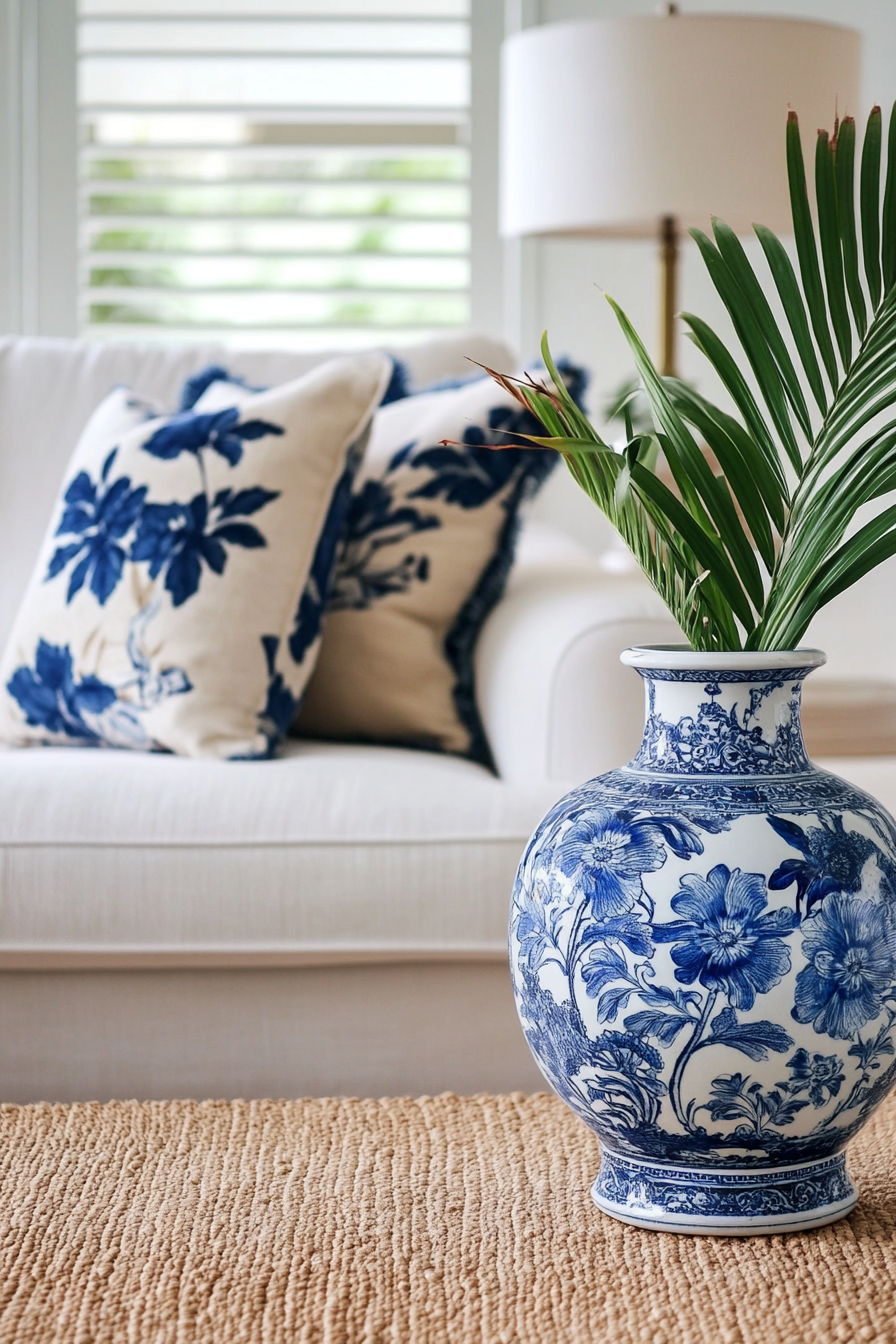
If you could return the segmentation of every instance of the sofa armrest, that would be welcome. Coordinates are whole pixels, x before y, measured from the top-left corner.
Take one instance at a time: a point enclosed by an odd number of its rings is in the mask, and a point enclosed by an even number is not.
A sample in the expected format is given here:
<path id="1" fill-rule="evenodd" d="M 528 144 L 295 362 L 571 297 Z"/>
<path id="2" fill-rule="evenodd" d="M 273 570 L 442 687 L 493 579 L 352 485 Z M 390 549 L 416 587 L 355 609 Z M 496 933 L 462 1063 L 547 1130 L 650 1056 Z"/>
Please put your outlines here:
<path id="1" fill-rule="evenodd" d="M 617 577 L 605 574 L 595 561 L 567 562 L 527 565 L 515 578 L 484 626 L 476 650 L 477 701 L 499 775 L 510 783 L 527 783 L 548 779 L 577 783 L 625 763 L 635 754 L 643 729 L 643 689 L 640 677 L 618 661 L 622 649 L 637 643 L 681 643 L 683 636 L 659 597 L 640 576 Z"/>

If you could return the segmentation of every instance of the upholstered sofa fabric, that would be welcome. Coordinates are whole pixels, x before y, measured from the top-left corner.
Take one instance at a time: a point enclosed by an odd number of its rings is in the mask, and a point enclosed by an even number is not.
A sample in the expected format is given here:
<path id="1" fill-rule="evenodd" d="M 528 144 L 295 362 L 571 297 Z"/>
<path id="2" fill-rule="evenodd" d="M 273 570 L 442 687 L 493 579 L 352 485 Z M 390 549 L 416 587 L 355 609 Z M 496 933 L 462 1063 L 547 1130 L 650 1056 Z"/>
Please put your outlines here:
<path id="1" fill-rule="evenodd" d="M 558 794 L 558 785 L 509 788 L 474 763 L 411 751 L 290 742 L 282 758 L 265 762 L 221 762 L 63 748 L 41 751 L 0 750 L 0 855 L 2 859 L 0 966 L 281 965 L 408 959 L 504 958 L 507 896 L 521 849 L 539 818 Z"/>
<path id="2" fill-rule="evenodd" d="M 336 546 L 372 417 L 393 370 L 386 355 L 366 354 L 331 360 L 293 381 L 208 414 L 189 411 L 124 425 L 130 402 L 115 390 L 88 424 L 75 450 L 29 586 L 0 665 L 0 737 L 16 745 L 78 743 L 228 758 L 267 756 L 286 732 L 313 668 Z"/>

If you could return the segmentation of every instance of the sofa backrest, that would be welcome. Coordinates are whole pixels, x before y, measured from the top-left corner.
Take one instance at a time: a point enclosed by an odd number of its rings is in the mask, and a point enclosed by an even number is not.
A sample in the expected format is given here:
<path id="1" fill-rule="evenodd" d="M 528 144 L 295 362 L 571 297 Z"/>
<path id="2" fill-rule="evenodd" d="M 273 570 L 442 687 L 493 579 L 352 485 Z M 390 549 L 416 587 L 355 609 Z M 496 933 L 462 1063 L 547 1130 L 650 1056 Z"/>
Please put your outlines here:
<path id="1" fill-rule="evenodd" d="M 271 385 L 293 379 L 338 352 L 241 351 L 214 344 L 190 346 L 140 345 L 132 343 L 90 343 L 61 339 L 0 337 L 0 645 L 2 649 L 35 561 L 71 452 L 91 413 L 113 387 L 123 383 L 164 410 L 176 410 L 185 379 L 211 364 L 220 363 L 253 384 Z M 469 358 L 503 369 L 513 366 L 514 354 L 502 343 L 468 331 L 434 339 L 394 351 L 408 370 L 410 386 L 419 387 L 442 378 L 468 375 L 473 371 Z"/>

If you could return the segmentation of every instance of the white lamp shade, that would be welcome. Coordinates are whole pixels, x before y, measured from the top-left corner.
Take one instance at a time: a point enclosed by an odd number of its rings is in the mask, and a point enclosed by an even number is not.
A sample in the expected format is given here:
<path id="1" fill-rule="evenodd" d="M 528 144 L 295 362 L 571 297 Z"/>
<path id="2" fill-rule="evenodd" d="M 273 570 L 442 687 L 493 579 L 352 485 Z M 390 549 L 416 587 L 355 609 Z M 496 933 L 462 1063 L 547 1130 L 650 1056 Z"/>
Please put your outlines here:
<path id="1" fill-rule="evenodd" d="M 833 129 L 834 116 L 857 112 L 860 83 L 860 35 L 853 30 L 825 23 L 763 17 L 678 15 L 571 22 L 527 29 L 504 43 L 502 82 L 501 232 L 506 236 L 529 234 L 655 236 L 660 217 L 675 216 L 683 227 L 706 227 L 714 213 L 742 234 L 756 221 L 783 233 L 791 230 L 785 154 L 785 126 L 788 107 L 798 112 L 805 147 L 813 153 L 816 128 Z M 808 157 L 807 174 L 811 181 L 814 158 Z"/>

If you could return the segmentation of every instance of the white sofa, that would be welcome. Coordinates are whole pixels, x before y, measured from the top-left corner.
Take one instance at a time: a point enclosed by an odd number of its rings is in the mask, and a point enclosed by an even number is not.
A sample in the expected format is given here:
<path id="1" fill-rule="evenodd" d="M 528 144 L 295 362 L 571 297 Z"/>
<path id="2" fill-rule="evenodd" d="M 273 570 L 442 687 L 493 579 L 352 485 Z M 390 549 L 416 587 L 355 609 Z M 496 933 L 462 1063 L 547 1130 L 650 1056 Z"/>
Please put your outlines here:
<path id="1" fill-rule="evenodd" d="M 273 762 L 222 763 L 82 749 L 0 750 L 0 1100 L 420 1092 L 526 1089 L 541 1085 L 516 1020 L 504 959 L 508 892 L 522 846 L 541 815 L 569 785 L 629 758 L 639 740 L 641 683 L 617 662 L 620 649 L 633 642 L 675 640 L 676 630 L 658 600 L 638 577 L 609 577 L 586 553 L 542 525 L 525 533 L 508 591 L 483 630 L 477 653 L 478 697 L 501 778 L 469 762 L 423 752 L 295 741 Z M 0 640 L 4 640 L 30 571 L 73 442 L 95 404 L 119 381 L 171 407 L 186 376 L 219 359 L 257 384 L 293 378 L 315 360 L 310 355 L 0 340 Z M 853 775 L 885 799 L 896 792 L 896 771 L 885 761 L 848 763 Z M 418 384 L 445 370 L 446 351 L 430 345 L 407 355 Z M 503 348 L 473 336 L 465 350 L 483 360 L 508 360 Z"/>

